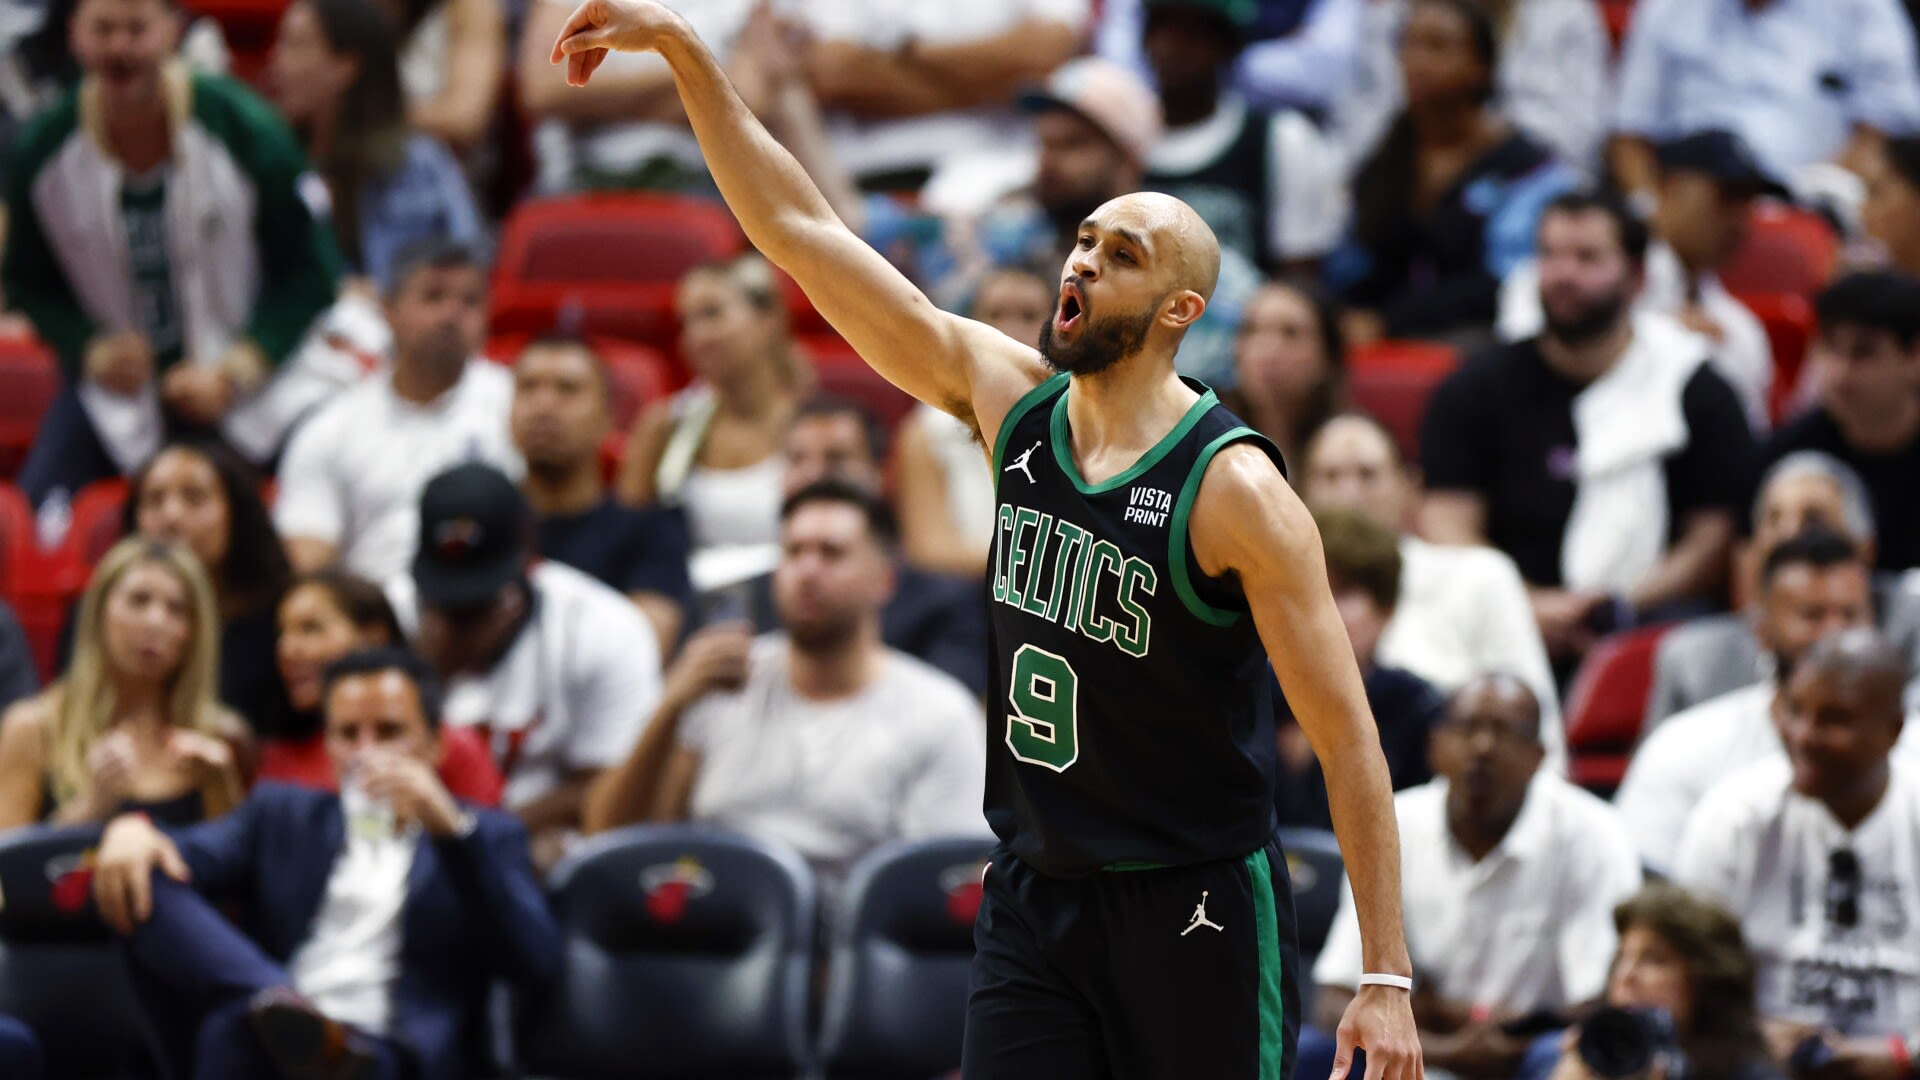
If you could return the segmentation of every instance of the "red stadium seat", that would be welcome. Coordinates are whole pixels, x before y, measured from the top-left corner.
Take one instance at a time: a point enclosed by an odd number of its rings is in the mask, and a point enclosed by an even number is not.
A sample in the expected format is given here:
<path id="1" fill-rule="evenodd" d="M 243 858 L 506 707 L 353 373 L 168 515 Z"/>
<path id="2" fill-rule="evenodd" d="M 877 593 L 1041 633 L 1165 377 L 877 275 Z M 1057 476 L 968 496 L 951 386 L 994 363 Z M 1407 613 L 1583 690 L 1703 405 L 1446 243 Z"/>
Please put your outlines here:
<path id="1" fill-rule="evenodd" d="M 673 334 L 673 288 L 685 272 L 702 263 L 739 254 L 747 245 L 735 222 L 723 206 L 711 201 L 672 196 L 632 194 L 594 194 L 528 201 L 516 208 L 503 225 L 493 282 L 491 323 L 495 332 L 541 333 L 562 325 L 581 333 L 603 332 L 667 344 Z"/>
<path id="2" fill-rule="evenodd" d="M 1754 208 L 1747 241 L 1719 271 L 1726 288 L 1737 295 L 1764 294 L 1794 294 L 1810 297 L 1831 277 L 1840 252 L 1840 243 L 1826 219 L 1819 214 L 1765 201 Z"/>
<path id="3" fill-rule="evenodd" d="M 93 482 L 82 489 L 72 500 L 70 529 L 56 556 L 59 566 L 70 576 L 60 582 L 63 591 L 75 594 L 84 589 L 92 568 L 122 535 L 122 515 L 130 488 L 127 479 L 115 478 Z"/>
<path id="4" fill-rule="evenodd" d="M 61 386 L 61 376 L 53 353 L 34 336 L 0 336 L 0 475 L 11 476 L 18 472 L 37 433 L 40 421 Z"/>
<path id="5" fill-rule="evenodd" d="M 1450 346 L 1420 341 L 1383 341 L 1355 348 L 1348 358 L 1348 388 L 1353 403 L 1380 421 L 1394 437 L 1404 457 L 1410 461 L 1418 458 L 1419 431 L 1428 398 L 1435 387 L 1460 364 L 1457 350 Z"/>
<path id="6" fill-rule="evenodd" d="M 800 343 L 802 352 L 810 358 L 818 378 L 818 389 L 821 393 L 849 398 L 869 408 L 891 434 L 914 407 L 914 399 L 890 383 L 875 371 L 844 341 L 836 337 L 803 338 Z"/>
<path id="7" fill-rule="evenodd" d="M 26 576 L 37 571 L 39 556 L 35 531 L 35 518 L 31 507 L 20 489 L 9 483 L 0 482 L 0 590 L 11 599 Z"/>
<path id="8" fill-rule="evenodd" d="M 1767 333 L 1772 354 L 1773 376 L 1769 405 L 1770 416 L 1775 423 L 1780 422 L 1794 395 L 1815 330 L 1815 317 L 1812 305 L 1804 295 L 1790 294 L 1750 294 L 1737 297 L 1761 322 Z"/>
<path id="9" fill-rule="evenodd" d="M 1639 736 L 1651 688 L 1655 649 L 1669 627 L 1657 626 L 1609 636 L 1596 644 L 1582 663 L 1568 696 L 1565 713 L 1570 779 L 1596 793 L 1610 794 L 1620 783 Z"/>

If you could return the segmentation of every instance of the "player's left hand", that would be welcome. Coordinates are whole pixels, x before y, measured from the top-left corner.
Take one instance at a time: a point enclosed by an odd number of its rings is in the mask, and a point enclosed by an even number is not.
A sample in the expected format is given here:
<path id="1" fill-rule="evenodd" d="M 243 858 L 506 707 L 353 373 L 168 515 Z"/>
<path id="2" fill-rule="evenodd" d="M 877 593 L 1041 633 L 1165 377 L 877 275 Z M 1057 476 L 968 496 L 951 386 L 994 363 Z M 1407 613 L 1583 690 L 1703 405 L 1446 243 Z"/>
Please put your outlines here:
<path id="1" fill-rule="evenodd" d="M 1366 1070 L 1363 1080 L 1423 1080 L 1424 1071 L 1421 1047 L 1408 992 L 1393 987 L 1363 986 L 1346 1008 L 1336 1032 L 1337 1045 L 1333 1069 L 1328 1080 L 1345 1080 L 1356 1048 L 1366 1050 Z"/>

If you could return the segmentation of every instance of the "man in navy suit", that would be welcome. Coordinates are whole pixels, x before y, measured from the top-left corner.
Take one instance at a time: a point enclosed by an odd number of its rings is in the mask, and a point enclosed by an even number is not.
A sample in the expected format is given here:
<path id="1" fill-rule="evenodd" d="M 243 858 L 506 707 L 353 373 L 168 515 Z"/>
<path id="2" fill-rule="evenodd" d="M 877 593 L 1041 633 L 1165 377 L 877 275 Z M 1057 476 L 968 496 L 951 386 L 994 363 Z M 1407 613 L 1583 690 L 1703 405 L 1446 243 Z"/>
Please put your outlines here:
<path id="1" fill-rule="evenodd" d="M 264 784 L 227 816 L 169 832 L 131 814 L 108 825 L 97 860 L 93 887 L 102 917 L 125 936 L 135 984 L 176 1078 L 231 1080 L 291 1075 L 374 1080 L 455 1080 L 472 1074 L 487 988 L 495 976 L 536 984 L 556 970 L 560 936 L 529 861 L 526 832 L 511 815 L 461 806 L 436 777 L 439 702 L 432 670 L 410 652 L 379 650 L 348 656 L 328 671 L 324 703 L 326 747 L 342 780 L 340 795 Z M 246 913 L 247 934 L 228 922 L 214 906 L 236 901 Z"/>

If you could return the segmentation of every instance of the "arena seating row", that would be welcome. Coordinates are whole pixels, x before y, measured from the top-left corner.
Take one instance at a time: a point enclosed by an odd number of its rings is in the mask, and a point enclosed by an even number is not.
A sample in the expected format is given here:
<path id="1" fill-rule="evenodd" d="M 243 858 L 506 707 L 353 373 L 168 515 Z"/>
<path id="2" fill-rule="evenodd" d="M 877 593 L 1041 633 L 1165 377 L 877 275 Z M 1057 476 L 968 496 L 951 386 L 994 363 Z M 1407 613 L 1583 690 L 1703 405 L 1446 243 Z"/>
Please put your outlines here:
<path id="1" fill-rule="evenodd" d="M 685 1080 L 924 1080 L 956 1068 L 986 841 L 970 839 L 915 841 L 877 851 L 853 871 L 838 918 L 819 935 L 819 891 L 805 863 L 789 849 L 696 825 L 635 826 L 594 838 L 557 867 L 548 884 L 565 937 L 562 975 L 545 992 L 512 1002 L 509 1075 L 567 1080 L 619 1077 Z M 54 1063 L 51 1075 L 83 1080 L 107 1075 L 140 1046 L 144 1033 L 119 955 L 92 910 L 83 858 L 98 830 L 34 828 L 0 838 L 0 1009 L 36 1026 Z M 1337 905 L 1343 873 L 1331 834 L 1291 831 L 1285 836 L 1307 957 L 1317 951 Z M 823 949 L 827 973 L 822 1019 L 811 1023 L 808 1003 Z"/>

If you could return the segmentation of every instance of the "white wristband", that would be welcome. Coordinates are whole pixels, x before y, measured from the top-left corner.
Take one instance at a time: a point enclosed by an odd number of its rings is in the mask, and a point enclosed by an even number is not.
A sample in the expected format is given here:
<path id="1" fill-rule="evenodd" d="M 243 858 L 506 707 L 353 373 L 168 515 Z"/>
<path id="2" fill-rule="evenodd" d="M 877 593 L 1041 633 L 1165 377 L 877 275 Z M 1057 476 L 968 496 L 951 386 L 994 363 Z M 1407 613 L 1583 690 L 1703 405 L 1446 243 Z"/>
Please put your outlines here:
<path id="1" fill-rule="evenodd" d="M 1413 988 L 1413 980 L 1409 977 L 1400 976 L 1391 974 L 1367 973 L 1359 976 L 1358 985 L 1362 987 L 1373 985 L 1394 988 L 1410 992 Z"/>

